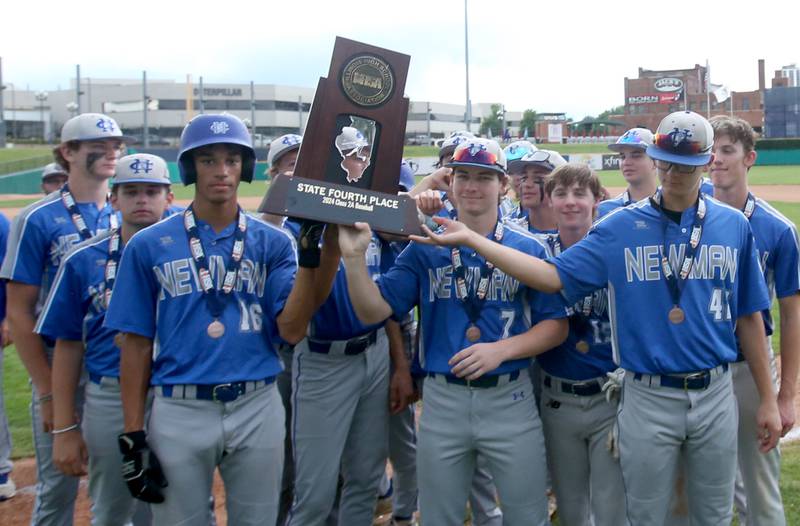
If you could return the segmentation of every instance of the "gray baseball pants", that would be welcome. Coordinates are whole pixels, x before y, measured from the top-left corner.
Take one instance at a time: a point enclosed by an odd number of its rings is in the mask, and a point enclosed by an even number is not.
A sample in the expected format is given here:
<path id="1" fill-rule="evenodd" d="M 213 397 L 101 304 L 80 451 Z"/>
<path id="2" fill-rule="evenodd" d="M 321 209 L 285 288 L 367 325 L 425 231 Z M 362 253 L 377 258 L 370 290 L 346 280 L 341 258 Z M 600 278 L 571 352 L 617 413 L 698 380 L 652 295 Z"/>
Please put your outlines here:
<path id="1" fill-rule="evenodd" d="M 625 375 L 618 412 L 620 462 L 626 494 L 628 521 L 634 525 L 658 525 L 665 523 L 671 502 L 681 447 L 685 454 L 687 470 L 686 477 L 690 524 L 694 526 L 731 524 L 733 492 L 736 466 L 730 459 L 735 458 L 737 449 L 737 412 L 730 373 L 721 366 L 711 371 L 710 385 L 704 390 L 689 390 L 660 386 L 660 376 L 638 375 L 628 371 Z"/>
<path id="2" fill-rule="evenodd" d="M 626 523 L 625 498 L 621 467 L 609 449 L 609 437 L 616 422 L 617 403 L 607 403 L 604 392 L 589 396 L 578 396 L 563 392 L 561 379 L 550 376 L 550 387 L 542 385 L 541 411 L 548 461 L 558 505 L 559 523 L 563 526 L 621 526 Z"/>
<path id="3" fill-rule="evenodd" d="M 159 458 L 169 485 L 164 490 L 165 502 L 151 506 L 154 525 L 208 526 L 209 518 L 208 506 L 213 484 L 214 469 L 218 467 L 225 487 L 228 524 L 239 526 L 274 526 L 277 516 L 282 473 L 284 442 L 284 409 L 276 386 L 272 383 L 251 391 L 228 403 L 177 397 L 178 393 L 190 394 L 191 390 L 175 386 L 171 397 L 165 397 L 157 386 L 148 427 L 148 443 Z"/>
<path id="4" fill-rule="evenodd" d="M 505 526 L 549 524 L 546 491 L 546 464 L 543 433 L 529 376 L 524 374 L 514 381 L 501 381 L 497 387 L 477 388 L 450 383 L 441 375 L 425 379 L 425 392 L 419 429 L 417 457 L 421 516 L 424 523 L 439 526 L 454 526 L 463 524 L 465 507 L 479 454 L 485 457 L 498 491 Z"/>
<path id="5" fill-rule="evenodd" d="M 371 525 L 388 451 L 389 407 L 389 361 L 388 342 L 384 329 L 379 329 L 375 343 L 359 354 L 344 355 L 345 342 L 334 342 L 328 354 L 309 351 L 307 339 L 295 346 L 293 369 L 293 446 L 295 467 L 295 498 L 287 523 L 292 526 L 323 525 L 334 503 L 339 472 L 343 476 L 338 524 L 350 526 Z"/>

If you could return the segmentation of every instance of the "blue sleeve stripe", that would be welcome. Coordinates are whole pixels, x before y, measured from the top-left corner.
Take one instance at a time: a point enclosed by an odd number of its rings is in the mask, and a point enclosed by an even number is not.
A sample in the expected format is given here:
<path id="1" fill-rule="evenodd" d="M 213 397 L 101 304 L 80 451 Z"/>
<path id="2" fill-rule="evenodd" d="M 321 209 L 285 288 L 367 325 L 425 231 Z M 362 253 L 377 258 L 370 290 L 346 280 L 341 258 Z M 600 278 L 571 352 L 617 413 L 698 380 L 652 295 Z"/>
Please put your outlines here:
<path id="1" fill-rule="evenodd" d="M 6 261 L 2 267 L 3 272 L 0 275 L 0 277 L 13 281 L 19 257 L 19 248 L 28 225 L 28 219 L 37 211 L 53 203 L 58 194 L 54 193 L 34 203 L 20 212 L 13 222 L 14 228 L 9 237 L 7 246 Z"/>

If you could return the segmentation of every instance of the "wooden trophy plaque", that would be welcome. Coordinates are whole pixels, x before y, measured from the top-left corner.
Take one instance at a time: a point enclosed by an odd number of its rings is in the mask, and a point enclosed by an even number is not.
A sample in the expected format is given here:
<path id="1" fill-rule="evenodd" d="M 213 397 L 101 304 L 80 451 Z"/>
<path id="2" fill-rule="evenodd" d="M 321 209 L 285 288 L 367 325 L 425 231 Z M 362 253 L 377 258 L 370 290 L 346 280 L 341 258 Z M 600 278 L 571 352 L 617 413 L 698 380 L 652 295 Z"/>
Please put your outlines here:
<path id="1" fill-rule="evenodd" d="M 260 212 L 346 225 L 359 221 L 369 223 L 374 230 L 406 236 L 421 233 L 415 201 L 407 196 L 397 195 L 409 100 L 403 96 L 410 57 L 396 52 L 337 37 L 327 78 L 320 78 L 292 177 L 280 176 L 273 180 Z"/>

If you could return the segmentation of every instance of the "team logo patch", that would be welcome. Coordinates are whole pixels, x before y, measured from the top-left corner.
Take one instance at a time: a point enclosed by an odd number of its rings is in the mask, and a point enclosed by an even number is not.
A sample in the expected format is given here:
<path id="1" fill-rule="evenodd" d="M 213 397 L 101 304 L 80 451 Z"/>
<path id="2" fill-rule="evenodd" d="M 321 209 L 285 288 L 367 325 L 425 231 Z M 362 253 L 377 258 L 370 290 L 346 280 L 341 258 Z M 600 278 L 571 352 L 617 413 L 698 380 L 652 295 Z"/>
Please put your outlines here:
<path id="1" fill-rule="evenodd" d="M 684 129 L 680 129 L 676 127 L 668 134 L 672 143 L 672 147 L 677 150 L 681 149 L 685 143 L 691 142 L 691 139 L 694 133 L 690 130 L 685 128 Z"/>
<path id="2" fill-rule="evenodd" d="M 348 99 L 359 106 L 368 107 L 380 106 L 393 95 L 395 84 L 394 74 L 388 63 L 382 58 L 376 55 L 368 54 L 362 54 L 350 58 L 346 63 L 340 76 L 342 90 Z"/>
<path id="3" fill-rule="evenodd" d="M 476 156 L 479 152 L 484 151 L 486 150 L 486 146 L 482 144 L 476 143 L 472 143 L 469 148 L 469 152 L 472 157 Z"/>
<path id="4" fill-rule="evenodd" d="M 641 230 L 648 229 L 648 226 L 646 222 L 641 220 L 636 220 L 634 223 L 634 228 L 637 230 Z"/>
<path id="5" fill-rule="evenodd" d="M 99 118 L 95 126 L 102 131 L 108 133 L 114 132 L 116 128 L 114 122 L 109 119 L 103 118 Z"/>
<path id="6" fill-rule="evenodd" d="M 163 246 L 168 246 L 173 244 L 174 242 L 173 238 L 170 236 L 164 236 L 159 239 L 159 243 Z"/>
<path id="7" fill-rule="evenodd" d="M 291 146 L 301 143 L 297 135 L 288 135 L 283 138 L 282 142 L 284 145 Z"/>
<path id="8" fill-rule="evenodd" d="M 211 132 L 215 134 L 225 134 L 231 129 L 228 123 L 224 121 L 213 121 L 210 127 Z"/>
<path id="9" fill-rule="evenodd" d="M 153 167 L 153 161 L 148 160 L 135 159 L 128 167 L 137 175 L 141 172 L 148 174 L 152 171 Z"/>

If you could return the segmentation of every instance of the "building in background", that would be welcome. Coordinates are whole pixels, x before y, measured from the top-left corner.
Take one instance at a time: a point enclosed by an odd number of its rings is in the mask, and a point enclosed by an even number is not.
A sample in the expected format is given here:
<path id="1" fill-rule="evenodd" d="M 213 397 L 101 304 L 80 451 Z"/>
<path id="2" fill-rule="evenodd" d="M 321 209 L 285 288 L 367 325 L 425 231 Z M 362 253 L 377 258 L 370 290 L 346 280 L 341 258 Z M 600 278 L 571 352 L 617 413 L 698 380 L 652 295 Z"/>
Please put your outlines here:
<path id="1" fill-rule="evenodd" d="M 638 78 L 624 78 L 624 114 L 610 117 L 623 122 L 627 128 L 644 127 L 654 131 L 665 116 L 672 112 L 687 109 L 704 115 L 733 114 L 748 121 L 759 134 L 763 129 L 764 113 L 762 103 L 763 79 L 763 61 L 759 61 L 759 90 L 742 92 L 727 91 L 722 85 L 716 95 L 708 92 L 706 79 L 707 67 L 698 64 L 688 69 L 662 70 L 650 70 L 639 68 Z M 718 96 L 722 99 L 718 103 Z"/>

